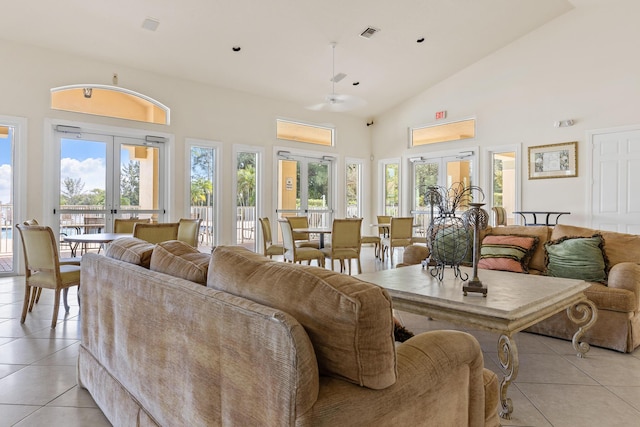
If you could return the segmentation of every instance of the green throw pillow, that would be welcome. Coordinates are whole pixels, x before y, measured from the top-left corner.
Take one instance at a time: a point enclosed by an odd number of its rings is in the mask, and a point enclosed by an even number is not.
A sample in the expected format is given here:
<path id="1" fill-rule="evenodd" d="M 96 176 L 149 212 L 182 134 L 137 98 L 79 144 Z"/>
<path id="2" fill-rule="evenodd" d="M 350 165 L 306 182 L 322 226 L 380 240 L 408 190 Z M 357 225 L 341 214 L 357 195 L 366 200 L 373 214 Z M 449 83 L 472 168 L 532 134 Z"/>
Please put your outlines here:
<path id="1" fill-rule="evenodd" d="M 591 237 L 566 237 L 553 241 L 547 242 L 545 245 L 547 260 L 547 276 L 580 279 L 587 281 L 600 282 L 605 282 L 607 277 L 606 268 L 606 262 L 603 248 L 604 244 L 604 240 L 601 234 L 596 234 Z"/>

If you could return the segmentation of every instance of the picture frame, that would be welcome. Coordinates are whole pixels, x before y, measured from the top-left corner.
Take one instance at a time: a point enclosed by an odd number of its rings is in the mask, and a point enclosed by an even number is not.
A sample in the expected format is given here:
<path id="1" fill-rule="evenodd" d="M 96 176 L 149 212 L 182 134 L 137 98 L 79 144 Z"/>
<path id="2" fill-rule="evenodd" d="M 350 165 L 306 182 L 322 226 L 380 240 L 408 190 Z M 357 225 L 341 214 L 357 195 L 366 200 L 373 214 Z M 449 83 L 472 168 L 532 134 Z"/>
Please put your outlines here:
<path id="1" fill-rule="evenodd" d="M 529 179 L 563 178 L 572 177 L 577 177 L 577 141 L 554 144 L 536 146 L 532 146 L 528 148 Z"/>

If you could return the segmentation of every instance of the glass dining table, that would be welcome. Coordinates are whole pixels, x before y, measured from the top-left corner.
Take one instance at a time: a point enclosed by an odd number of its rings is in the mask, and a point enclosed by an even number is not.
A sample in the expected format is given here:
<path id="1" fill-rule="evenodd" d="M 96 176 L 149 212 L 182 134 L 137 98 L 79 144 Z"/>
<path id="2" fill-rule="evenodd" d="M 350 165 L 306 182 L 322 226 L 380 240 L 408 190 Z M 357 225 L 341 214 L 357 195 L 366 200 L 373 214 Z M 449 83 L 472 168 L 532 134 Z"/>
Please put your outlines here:
<path id="1" fill-rule="evenodd" d="M 92 243 L 96 244 L 100 244 L 100 248 L 116 239 L 124 237 L 131 237 L 132 233 L 89 233 L 85 234 L 81 234 L 64 236 L 64 241 L 70 244 L 72 258 L 76 256 L 78 246 L 80 246 L 80 256 L 87 251 L 87 245 Z"/>

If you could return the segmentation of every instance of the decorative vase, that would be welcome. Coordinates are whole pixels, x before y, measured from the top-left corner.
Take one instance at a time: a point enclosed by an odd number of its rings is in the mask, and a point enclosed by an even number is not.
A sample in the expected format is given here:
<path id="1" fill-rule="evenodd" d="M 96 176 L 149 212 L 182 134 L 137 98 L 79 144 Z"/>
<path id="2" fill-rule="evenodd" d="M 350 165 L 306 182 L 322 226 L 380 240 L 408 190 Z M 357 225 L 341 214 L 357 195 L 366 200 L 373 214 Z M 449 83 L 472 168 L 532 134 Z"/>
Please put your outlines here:
<path id="1" fill-rule="evenodd" d="M 446 213 L 435 217 L 428 231 L 428 238 L 431 258 L 436 264 L 435 268 L 431 270 L 432 275 L 442 281 L 444 273 L 444 269 L 448 266 L 452 267 L 456 276 L 466 280 L 468 276 L 460 271 L 459 267 L 461 263 L 467 255 L 468 251 L 470 236 L 469 230 L 463 219 L 452 213 Z"/>
<path id="2" fill-rule="evenodd" d="M 429 187 L 426 196 L 431 201 L 436 202 L 439 213 L 432 220 L 427 233 L 427 240 L 430 251 L 430 259 L 435 263 L 435 267 L 430 271 L 432 275 L 442 281 L 445 268 L 449 267 L 453 268 L 455 276 L 465 281 L 469 276 L 460 270 L 460 265 L 468 256 L 472 234 L 468 222 L 462 217 L 456 215 L 457 210 L 468 205 L 473 198 L 473 192 L 478 192 L 484 199 L 484 194 L 479 186 L 465 186 L 461 183 L 455 183 L 451 187 L 433 186 Z"/>

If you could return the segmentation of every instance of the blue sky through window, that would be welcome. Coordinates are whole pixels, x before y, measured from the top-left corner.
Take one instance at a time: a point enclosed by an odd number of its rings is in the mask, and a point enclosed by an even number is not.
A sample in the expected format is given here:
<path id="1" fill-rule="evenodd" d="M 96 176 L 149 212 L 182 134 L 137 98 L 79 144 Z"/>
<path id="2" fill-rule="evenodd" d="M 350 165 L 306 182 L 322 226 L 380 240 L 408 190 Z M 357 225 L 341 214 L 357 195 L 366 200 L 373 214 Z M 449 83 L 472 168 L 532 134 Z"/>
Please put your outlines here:
<path id="1" fill-rule="evenodd" d="M 80 139 L 71 139 L 63 138 L 61 141 L 60 182 L 62 187 L 64 179 L 68 177 L 74 179 L 80 178 L 84 184 L 84 191 L 88 192 L 94 189 L 98 189 L 105 190 L 106 170 L 106 155 L 107 143 Z"/>
<path id="2" fill-rule="evenodd" d="M 11 193 L 12 185 L 12 151 L 13 129 L 10 125 L 8 128 L 8 137 L 4 138 L 0 137 L 0 203 L 12 203 Z"/>

